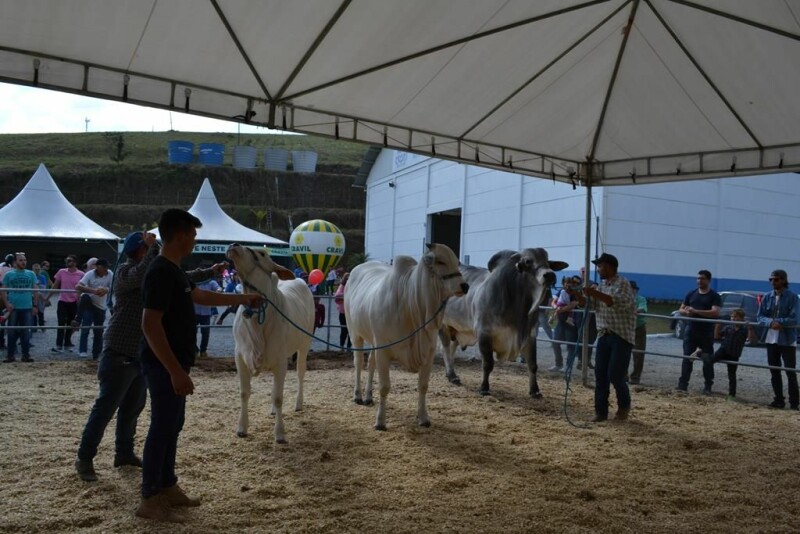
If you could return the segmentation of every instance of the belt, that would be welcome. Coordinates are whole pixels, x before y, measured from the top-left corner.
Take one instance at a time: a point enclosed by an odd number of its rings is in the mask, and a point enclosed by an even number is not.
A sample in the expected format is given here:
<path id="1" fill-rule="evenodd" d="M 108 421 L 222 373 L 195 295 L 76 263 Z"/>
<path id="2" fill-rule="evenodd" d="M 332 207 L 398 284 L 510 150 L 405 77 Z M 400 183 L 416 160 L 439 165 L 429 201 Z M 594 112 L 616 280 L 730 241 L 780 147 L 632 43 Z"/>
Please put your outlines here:
<path id="1" fill-rule="evenodd" d="M 615 332 L 608 328 L 602 328 L 598 330 L 598 337 L 605 335 L 616 335 Z"/>

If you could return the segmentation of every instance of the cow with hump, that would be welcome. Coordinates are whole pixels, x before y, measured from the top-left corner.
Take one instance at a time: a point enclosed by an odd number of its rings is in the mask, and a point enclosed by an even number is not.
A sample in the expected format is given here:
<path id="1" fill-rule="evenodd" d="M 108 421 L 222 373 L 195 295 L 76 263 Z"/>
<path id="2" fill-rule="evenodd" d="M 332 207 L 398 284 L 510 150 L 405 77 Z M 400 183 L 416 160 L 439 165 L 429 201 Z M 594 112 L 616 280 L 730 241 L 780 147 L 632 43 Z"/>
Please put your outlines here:
<path id="1" fill-rule="evenodd" d="M 537 369 L 536 339 L 539 317 L 539 306 L 549 301 L 550 289 L 557 281 L 554 272 L 565 268 L 569 265 L 560 261 L 550 261 L 546 250 L 542 248 L 528 248 L 519 252 L 504 250 L 497 253 L 489 260 L 488 269 L 463 265 L 459 268 L 471 288 L 469 294 L 462 298 L 451 298 L 446 305 L 442 326 L 439 334 L 444 350 L 443 358 L 448 379 L 453 383 L 461 384 L 454 368 L 454 353 L 457 345 L 463 348 L 478 344 L 483 362 L 483 379 L 480 390 L 481 395 L 490 395 L 489 376 L 493 369 L 495 352 L 498 360 L 503 361 L 521 354 L 525 357 L 529 373 L 529 394 L 535 398 L 541 397 L 536 376 Z"/>
<path id="2" fill-rule="evenodd" d="M 443 244 L 427 244 L 427 249 L 420 263 L 408 256 L 397 256 L 392 265 L 374 261 L 361 264 L 352 270 L 345 292 L 345 315 L 354 350 L 355 377 L 354 400 L 357 404 L 371 404 L 374 372 L 378 368 L 380 401 L 377 411 L 375 430 L 386 430 L 386 401 L 390 389 L 389 368 L 392 361 L 400 363 L 403 368 L 418 375 L 418 396 L 417 419 L 420 426 L 429 427 L 430 423 L 426 407 L 426 397 L 436 345 L 436 340 L 442 317 L 440 307 L 450 296 L 466 294 L 469 288 L 458 269 L 459 261 L 451 249 Z M 364 355 L 360 350 L 366 342 L 373 347 L 369 359 L 369 371 L 363 401 L 361 391 L 361 375 Z M 385 348 L 376 348 L 394 342 L 410 335 L 433 316 L 432 321 L 405 341 Z"/>
<path id="3" fill-rule="evenodd" d="M 268 298 L 263 324 L 259 324 L 258 316 L 247 313 L 243 306 L 238 309 L 233 326 L 235 345 L 235 361 L 240 383 L 241 408 L 237 432 L 238 437 L 246 437 L 248 429 L 248 404 L 251 392 L 251 377 L 259 374 L 262 370 L 271 371 L 274 375 L 272 394 L 272 411 L 275 416 L 275 440 L 279 443 L 285 443 L 283 412 L 283 390 L 289 359 L 297 352 L 297 367 L 298 385 L 295 410 L 301 410 L 303 402 L 303 381 L 311 338 L 290 323 L 274 309 L 279 309 L 298 326 L 309 333 L 313 331 L 315 312 L 313 297 L 305 282 L 295 277 L 292 271 L 274 263 L 264 250 L 255 250 L 235 244 L 228 248 L 227 257 L 234 263 L 245 293 L 257 292 Z"/>

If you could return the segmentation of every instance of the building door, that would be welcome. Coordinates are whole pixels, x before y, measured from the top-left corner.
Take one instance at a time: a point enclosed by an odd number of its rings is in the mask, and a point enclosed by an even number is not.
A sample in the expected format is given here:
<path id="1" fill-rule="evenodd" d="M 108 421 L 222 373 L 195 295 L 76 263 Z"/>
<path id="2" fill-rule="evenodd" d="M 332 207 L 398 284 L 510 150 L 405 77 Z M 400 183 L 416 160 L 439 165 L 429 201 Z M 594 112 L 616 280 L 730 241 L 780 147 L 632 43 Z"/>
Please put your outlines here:
<path id="1" fill-rule="evenodd" d="M 461 209 L 459 208 L 427 215 L 428 219 L 429 238 L 430 242 L 444 244 L 451 248 L 457 257 L 460 258 Z"/>

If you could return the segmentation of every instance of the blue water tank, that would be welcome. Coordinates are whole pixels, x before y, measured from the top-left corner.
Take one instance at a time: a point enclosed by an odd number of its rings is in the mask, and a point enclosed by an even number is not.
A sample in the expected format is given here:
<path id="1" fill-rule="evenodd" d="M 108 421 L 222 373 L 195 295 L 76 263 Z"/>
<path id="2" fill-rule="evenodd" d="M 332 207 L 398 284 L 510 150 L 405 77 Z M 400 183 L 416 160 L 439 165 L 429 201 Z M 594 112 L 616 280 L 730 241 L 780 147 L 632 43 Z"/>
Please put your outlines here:
<path id="1" fill-rule="evenodd" d="M 190 142 L 178 140 L 168 141 L 168 160 L 170 164 L 188 164 L 193 162 L 193 151 L 194 145 Z"/>
<path id="2" fill-rule="evenodd" d="M 201 143 L 199 146 L 199 154 L 198 159 L 199 163 L 207 165 L 222 165 L 224 156 L 224 145 L 216 143 Z"/>

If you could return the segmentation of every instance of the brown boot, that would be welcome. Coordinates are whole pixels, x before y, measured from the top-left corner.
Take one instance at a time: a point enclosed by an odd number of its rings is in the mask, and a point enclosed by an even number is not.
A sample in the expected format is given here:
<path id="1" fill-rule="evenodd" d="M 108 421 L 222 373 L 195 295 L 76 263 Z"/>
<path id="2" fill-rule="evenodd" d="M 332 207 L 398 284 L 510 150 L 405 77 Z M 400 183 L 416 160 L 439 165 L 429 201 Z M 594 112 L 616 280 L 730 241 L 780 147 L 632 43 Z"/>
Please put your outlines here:
<path id="1" fill-rule="evenodd" d="M 615 419 L 620 421 L 628 419 L 630 408 L 619 408 L 617 412 L 616 413 Z"/>
<path id="2" fill-rule="evenodd" d="M 200 506 L 201 502 L 199 498 L 194 498 L 187 496 L 183 490 L 176 483 L 176 485 L 163 489 L 161 493 L 164 497 L 166 502 L 173 507 L 193 507 Z"/>
<path id="3" fill-rule="evenodd" d="M 147 498 L 143 498 L 138 508 L 135 513 L 136 516 L 163 522 L 182 523 L 186 521 L 185 517 L 171 508 L 169 506 L 165 496 L 161 493 Z"/>

